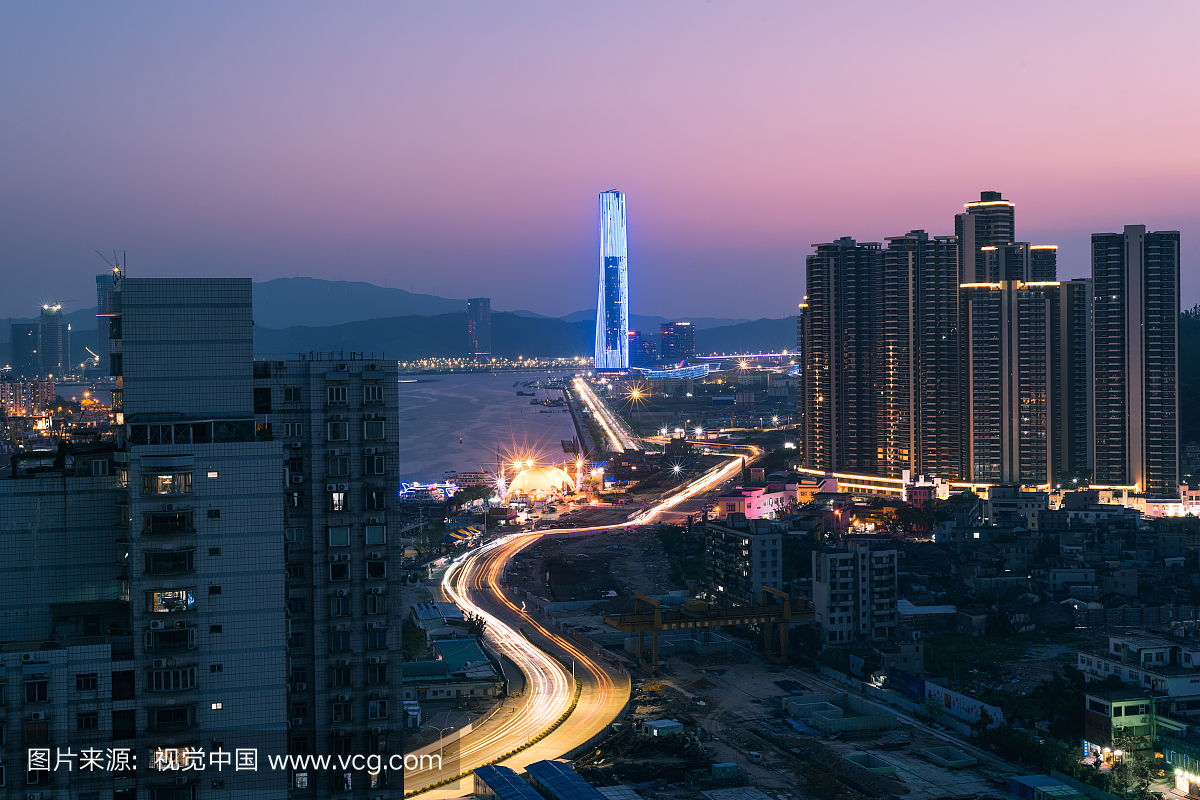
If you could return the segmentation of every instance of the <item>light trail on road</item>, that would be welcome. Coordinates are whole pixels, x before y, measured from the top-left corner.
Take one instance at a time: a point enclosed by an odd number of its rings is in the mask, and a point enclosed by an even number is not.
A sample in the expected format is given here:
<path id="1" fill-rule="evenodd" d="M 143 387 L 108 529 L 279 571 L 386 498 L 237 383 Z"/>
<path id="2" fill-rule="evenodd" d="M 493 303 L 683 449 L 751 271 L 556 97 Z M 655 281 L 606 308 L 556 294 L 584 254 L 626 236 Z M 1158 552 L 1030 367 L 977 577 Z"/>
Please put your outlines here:
<path id="1" fill-rule="evenodd" d="M 549 630 L 511 601 L 501 585 L 507 563 L 516 554 L 550 533 L 600 531 L 644 525 L 681 503 L 728 480 L 741 469 L 744 458 L 761 456 L 763 450 L 753 445 L 723 445 L 745 451 L 713 453 L 731 460 L 684 484 L 674 492 L 623 523 L 512 534 L 489 543 L 448 568 L 442 579 L 442 592 L 465 611 L 486 619 L 484 638 L 497 651 L 517 665 L 525 676 L 525 701 L 514 713 L 460 739 L 455 757 L 439 771 L 428 771 L 405 777 L 410 794 L 423 791 L 436 783 L 493 761 L 548 729 L 569 709 L 575 688 L 568 669 L 533 644 L 512 625 L 544 638 L 573 660 L 584 685 L 578 704 L 570 718 L 537 746 L 551 742 L 560 755 L 586 742 L 613 719 L 603 717 L 611 710 L 619 688 L 594 654 Z M 438 752 L 439 741 L 421 751 Z"/>
<path id="2" fill-rule="evenodd" d="M 573 382 L 581 398 L 598 421 L 608 437 L 614 449 L 618 452 L 641 449 L 638 445 L 638 438 L 627 432 L 602 399 L 598 398 L 584 379 L 576 377 Z"/>

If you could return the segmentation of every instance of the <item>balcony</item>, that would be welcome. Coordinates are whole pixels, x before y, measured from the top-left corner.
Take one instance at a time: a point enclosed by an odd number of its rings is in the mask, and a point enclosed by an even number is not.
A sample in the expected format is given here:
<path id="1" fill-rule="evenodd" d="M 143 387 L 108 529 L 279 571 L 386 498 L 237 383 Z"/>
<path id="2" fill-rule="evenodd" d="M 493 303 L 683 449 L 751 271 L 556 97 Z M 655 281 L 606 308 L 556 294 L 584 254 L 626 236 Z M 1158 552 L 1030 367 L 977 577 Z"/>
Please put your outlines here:
<path id="1" fill-rule="evenodd" d="M 143 514 L 142 534 L 151 536 L 191 534 L 196 533 L 194 522 L 194 512 L 190 510 L 181 511 Z"/>

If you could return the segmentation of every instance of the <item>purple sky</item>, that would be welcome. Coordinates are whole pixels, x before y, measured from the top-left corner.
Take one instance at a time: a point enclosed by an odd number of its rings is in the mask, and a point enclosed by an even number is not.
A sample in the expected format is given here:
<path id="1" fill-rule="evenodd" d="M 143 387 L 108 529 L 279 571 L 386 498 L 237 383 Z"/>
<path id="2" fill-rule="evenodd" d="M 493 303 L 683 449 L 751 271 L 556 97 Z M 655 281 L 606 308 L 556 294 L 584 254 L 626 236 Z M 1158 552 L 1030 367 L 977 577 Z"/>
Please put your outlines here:
<path id="1" fill-rule="evenodd" d="M 1183 305 L 1200 302 L 1196 263 L 1200 250 L 1200 63 L 1195 50 L 1200 3 L 1167 1 L 1144 9 L 1128 2 L 746 3 L 714 2 L 473 3 L 181 3 L 7 4 L 0 11 L 0 222 L 0 315 L 29 316 L 43 300 L 59 298 L 72 310 L 94 305 L 92 276 L 105 267 L 93 250 L 127 249 L 133 274 L 295 276 L 359 280 L 451 297 L 492 296 L 494 307 L 561 315 L 595 304 L 597 193 L 615 187 L 628 193 L 632 309 L 643 314 L 756 317 L 792 315 L 803 292 L 803 260 L 811 244 L 846 235 L 869 241 L 923 227 L 935 234 L 953 233 L 952 215 L 986 188 L 1017 202 L 1017 238 L 1060 245 L 1060 277 L 1088 275 L 1088 234 L 1136 222 L 1184 234 Z"/>

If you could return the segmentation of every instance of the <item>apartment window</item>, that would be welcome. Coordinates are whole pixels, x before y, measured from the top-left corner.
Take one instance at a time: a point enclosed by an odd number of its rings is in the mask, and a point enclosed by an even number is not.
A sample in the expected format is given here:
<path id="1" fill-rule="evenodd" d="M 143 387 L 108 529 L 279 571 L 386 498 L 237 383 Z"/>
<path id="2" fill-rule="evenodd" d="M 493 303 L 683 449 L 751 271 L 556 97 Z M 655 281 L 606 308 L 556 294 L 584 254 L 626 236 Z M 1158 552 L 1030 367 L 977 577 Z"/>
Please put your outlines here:
<path id="1" fill-rule="evenodd" d="M 272 390 L 268 387 L 263 388 L 255 388 L 253 391 L 253 398 L 254 414 L 272 414 Z"/>
<path id="2" fill-rule="evenodd" d="M 285 495 L 286 500 L 285 501 L 287 506 L 298 508 L 303 506 L 303 494 L 296 492 Z"/>
<path id="3" fill-rule="evenodd" d="M 294 436 L 299 437 L 303 436 L 303 423 L 297 422 L 283 422 L 283 428 L 285 437 L 290 437 Z"/>
<path id="4" fill-rule="evenodd" d="M 365 459 L 365 470 L 366 475 L 381 476 L 386 473 L 386 457 L 381 455 L 367 456 Z"/>
<path id="5" fill-rule="evenodd" d="M 349 475 L 349 458 L 344 456 L 337 456 L 327 458 L 327 471 L 329 476 L 334 477 L 345 477 Z"/>
<path id="6" fill-rule="evenodd" d="M 134 670 L 122 670 L 112 672 L 112 700 L 119 700 L 134 699 L 136 684 Z"/>
<path id="7" fill-rule="evenodd" d="M 143 535 L 170 535 L 191 533 L 195 531 L 192 511 L 173 513 L 143 513 Z"/>
<path id="8" fill-rule="evenodd" d="M 332 706 L 332 722 L 347 722 L 351 721 L 351 707 L 349 703 L 334 703 Z"/>
<path id="9" fill-rule="evenodd" d="M 363 389 L 364 393 L 364 401 L 367 403 L 379 403 L 383 402 L 383 387 L 380 385 L 364 385 Z"/>
<path id="10" fill-rule="evenodd" d="M 179 691 L 196 688 L 196 678 L 195 667 L 189 668 L 165 670 L 153 670 L 149 672 L 147 686 L 148 691 L 160 692 Z"/>
<path id="11" fill-rule="evenodd" d="M 208 595 L 218 595 L 222 593 L 222 587 L 219 585 L 212 585 L 208 587 Z"/>
<path id="12" fill-rule="evenodd" d="M 221 516 L 221 509 L 207 509 L 207 519 L 219 519 Z"/>
<path id="13" fill-rule="evenodd" d="M 219 634 L 223 632 L 223 626 L 220 624 L 214 624 L 209 626 L 209 630 L 210 634 Z"/>
<path id="14" fill-rule="evenodd" d="M 373 720 L 378 719 L 387 719 L 387 701 L 383 700 L 370 700 L 368 703 L 368 718 Z"/>
<path id="15" fill-rule="evenodd" d="M 307 683 L 307 668 L 293 668 L 291 672 L 291 680 L 295 683 Z"/>
<path id="16" fill-rule="evenodd" d="M 116 710 L 112 712 L 112 731 L 114 740 L 126 740 L 136 738 L 136 711 L 132 710 Z"/>
<path id="17" fill-rule="evenodd" d="M 289 598 L 288 605 L 288 610 L 293 613 L 302 613 L 305 611 L 306 601 L 304 597 L 295 597 Z"/>
<path id="18" fill-rule="evenodd" d="M 387 684 L 387 665 L 380 664 L 378 665 L 372 665 L 368 666 L 367 675 L 367 682 L 371 684 Z"/>
<path id="19" fill-rule="evenodd" d="M 368 441 L 379 440 L 383 440 L 385 433 L 384 421 L 380 420 L 366 420 L 363 424 L 363 438 Z"/>
<path id="20" fill-rule="evenodd" d="M 24 723 L 24 736 L 26 744 L 40 744 L 49 742 L 49 721 L 30 721 Z"/>
<path id="21" fill-rule="evenodd" d="M 223 672 L 223 664 L 219 663 L 214 664 L 210 664 L 210 673 L 218 673 Z"/>
<path id="22" fill-rule="evenodd" d="M 367 490 L 364 495 L 364 505 L 366 510 L 380 510 L 385 508 L 385 497 L 383 492 L 374 490 Z"/>
<path id="23" fill-rule="evenodd" d="M 347 502 L 347 492 L 338 491 L 329 493 L 330 500 L 329 503 L 329 511 L 348 511 Z"/>
<path id="24" fill-rule="evenodd" d="M 221 547 L 208 547 L 208 556 L 217 556 L 221 555 Z"/>
<path id="25" fill-rule="evenodd" d="M 330 600 L 330 616 L 334 617 L 351 616 L 351 608 L 350 599 L 345 597 L 332 597 Z"/>
<path id="26" fill-rule="evenodd" d="M 76 675 L 76 691 L 94 691 L 98 689 L 98 673 L 91 673 L 89 674 L 82 674 Z"/>
<path id="27" fill-rule="evenodd" d="M 304 633 L 293 633 L 289 635 L 288 644 L 288 648 L 302 648 L 306 646 L 306 638 Z"/>
<path id="28" fill-rule="evenodd" d="M 382 545 L 386 544 L 386 527 L 381 525 L 367 525 L 365 528 L 365 545 Z"/>
<path id="29" fill-rule="evenodd" d="M 384 603 L 384 597 L 380 595 L 370 594 L 366 596 L 366 613 L 369 615 L 375 615 L 383 613 L 386 607 Z"/>
<path id="30" fill-rule="evenodd" d="M 150 721 L 150 729 L 155 730 L 177 730 L 192 726 L 195 722 L 195 710 L 194 706 L 179 708 L 151 709 L 149 713 Z"/>
<path id="31" fill-rule="evenodd" d="M 386 562 L 381 560 L 368 561 L 366 569 L 368 579 L 384 579 L 386 576 Z"/>
<path id="32" fill-rule="evenodd" d="M 367 631 L 367 641 L 366 648 L 370 650 L 377 650 L 386 649 L 387 645 L 387 630 L 377 631 Z"/>
<path id="33" fill-rule="evenodd" d="M 304 565 L 292 565 L 288 567 L 288 576 L 291 578 L 304 578 L 306 573 Z"/>
<path id="34" fill-rule="evenodd" d="M 332 563 L 329 565 L 330 571 L 330 581 L 347 581 L 350 577 L 349 563 Z"/>
<path id="35" fill-rule="evenodd" d="M 346 526 L 339 526 L 328 528 L 329 542 L 329 546 L 334 547 L 348 547 L 350 544 L 350 529 Z"/>
<path id="36" fill-rule="evenodd" d="M 109 474 L 109 462 L 106 460 L 92 460 L 92 476 L 105 476 Z"/>
<path id="37" fill-rule="evenodd" d="M 290 715 L 293 717 L 307 717 L 307 702 L 300 702 L 291 704 L 291 711 Z"/>
<path id="38" fill-rule="evenodd" d="M 294 788 L 301 789 L 307 788 L 309 784 L 307 772 L 296 772 L 294 775 Z M 298 753 L 307 752 L 307 739 L 299 739 L 294 739 L 293 752 Z M 300 749 L 300 743 L 303 743 L 303 749 Z"/>
<path id="39" fill-rule="evenodd" d="M 344 386 L 329 386 L 327 389 L 327 400 L 329 404 L 345 405 L 347 401 L 347 388 Z"/>
<path id="40" fill-rule="evenodd" d="M 287 403 L 292 402 L 301 402 L 301 389 L 298 387 L 285 387 L 283 390 L 283 402 Z"/>
<path id="41" fill-rule="evenodd" d="M 348 423 L 343 421 L 332 421 L 327 423 L 327 437 L 328 441 L 348 441 Z"/>
<path id="42" fill-rule="evenodd" d="M 331 652 L 348 652 L 350 649 L 350 634 L 347 632 L 339 632 L 330 634 L 330 648 Z"/>
<path id="43" fill-rule="evenodd" d="M 187 494 L 192 493 L 192 473 L 151 474 L 144 474 L 142 492 L 143 496 L 150 495 Z"/>
<path id="44" fill-rule="evenodd" d="M 346 667 L 335 667 L 330 670 L 330 677 L 331 687 L 335 688 L 342 687 L 346 687 L 350 686 L 350 669 Z"/>
<path id="45" fill-rule="evenodd" d="M 48 694 L 49 680 L 28 680 L 24 682 L 24 703 L 44 703 L 48 702 Z"/>
<path id="46" fill-rule="evenodd" d="M 290 527 L 285 529 L 285 539 L 290 542 L 298 542 L 303 541 L 303 527 Z"/>

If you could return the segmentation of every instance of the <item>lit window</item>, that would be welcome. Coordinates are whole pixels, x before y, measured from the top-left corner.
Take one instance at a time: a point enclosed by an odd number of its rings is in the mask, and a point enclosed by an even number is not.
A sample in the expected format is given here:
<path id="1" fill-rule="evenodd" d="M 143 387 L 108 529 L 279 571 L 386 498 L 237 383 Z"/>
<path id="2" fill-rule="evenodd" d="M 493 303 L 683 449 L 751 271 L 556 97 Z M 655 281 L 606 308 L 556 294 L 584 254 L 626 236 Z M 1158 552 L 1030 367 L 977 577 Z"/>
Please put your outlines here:
<path id="1" fill-rule="evenodd" d="M 221 710 L 223 707 L 223 703 L 219 702 L 215 702 L 210 705 L 211 710 Z"/>
<path id="2" fill-rule="evenodd" d="M 219 472 L 216 470 L 209 470 L 207 473 L 207 478 L 211 480 L 217 479 L 219 476 Z"/>

